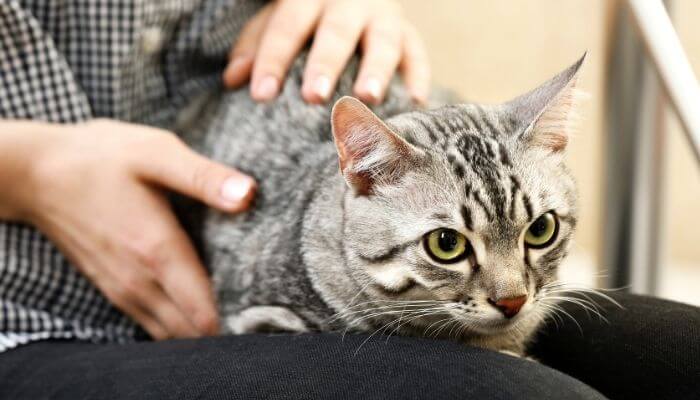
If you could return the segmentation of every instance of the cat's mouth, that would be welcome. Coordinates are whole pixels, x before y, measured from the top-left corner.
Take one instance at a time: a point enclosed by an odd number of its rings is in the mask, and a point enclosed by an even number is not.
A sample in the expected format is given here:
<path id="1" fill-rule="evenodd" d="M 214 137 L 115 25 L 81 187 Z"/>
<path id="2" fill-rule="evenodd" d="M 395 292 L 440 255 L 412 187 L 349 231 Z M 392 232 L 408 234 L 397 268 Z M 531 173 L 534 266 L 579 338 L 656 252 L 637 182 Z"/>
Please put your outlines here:
<path id="1" fill-rule="evenodd" d="M 501 318 L 489 320 L 485 320 L 483 324 L 485 326 L 491 328 L 503 329 L 515 326 L 522 320 L 526 317 L 524 314 L 520 314 L 512 318 Z"/>
<path id="2" fill-rule="evenodd" d="M 494 317 L 490 316 L 485 316 L 481 318 L 475 318 L 467 314 L 454 316 L 470 331 L 482 335 L 492 335 L 501 334 L 515 330 L 517 330 L 520 324 L 531 316 L 531 310 L 523 310 L 515 316 L 508 318 L 501 316 Z"/>

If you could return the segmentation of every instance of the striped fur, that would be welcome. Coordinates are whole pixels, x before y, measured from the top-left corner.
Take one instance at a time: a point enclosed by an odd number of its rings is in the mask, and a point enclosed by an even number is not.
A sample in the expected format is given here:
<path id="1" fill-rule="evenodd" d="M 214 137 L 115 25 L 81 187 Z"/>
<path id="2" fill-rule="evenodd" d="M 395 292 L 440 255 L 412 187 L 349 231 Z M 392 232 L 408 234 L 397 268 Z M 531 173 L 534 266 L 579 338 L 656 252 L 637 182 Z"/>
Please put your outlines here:
<path id="1" fill-rule="evenodd" d="M 205 255 L 211 263 L 221 304 L 222 314 L 233 332 L 252 325 L 240 318 L 251 318 L 252 307 L 280 307 L 294 312 L 308 329 L 325 331 L 338 329 L 450 337 L 478 345 L 522 353 L 526 342 L 548 311 L 536 299 L 542 287 L 555 281 L 557 268 L 569 247 L 577 219 L 575 183 L 564 163 L 563 153 L 569 133 L 567 123 L 579 62 L 531 92 L 501 105 L 456 104 L 429 110 L 386 114 L 381 107 L 372 111 L 354 99 L 340 97 L 330 116 L 318 108 L 291 112 L 292 94 L 261 112 L 252 107 L 247 115 L 235 114 L 232 126 L 265 126 L 263 120 L 253 124 L 248 121 L 257 114 L 266 121 L 285 120 L 290 127 L 318 122 L 314 130 L 289 133 L 282 127 L 251 131 L 249 136 L 217 137 L 216 146 L 227 140 L 226 152 L 217 147 L 218 154 L 259 178 L 262 187 L 253 213 L 233 219 L 214 213 L 205 221 Z M 441 227 L 460 231 L 469 241 L 474 252 L 460 262 L 442 265 L 427 255 L 423 242 L 426 234 Z M 548 211 L 559 217 L 558 237 L 548 248 L 536 249 L 525 246 L 523 236 L 532 222 Z M 519 315 L 508 320 L 492 305 L 493 300 L 521 296 L 528 298 Z M 332 132 L 323 133 L 322 117 L 332 120 Z M 298 326 L 300 321 L 292 320 L 285 326 Z M 264 315 L 254 315 L 255 321 L 264 321 Z M 288 312 L 274 312 L 277 320 Z M 341 90 L 352 82 L 341 81 Z"/>

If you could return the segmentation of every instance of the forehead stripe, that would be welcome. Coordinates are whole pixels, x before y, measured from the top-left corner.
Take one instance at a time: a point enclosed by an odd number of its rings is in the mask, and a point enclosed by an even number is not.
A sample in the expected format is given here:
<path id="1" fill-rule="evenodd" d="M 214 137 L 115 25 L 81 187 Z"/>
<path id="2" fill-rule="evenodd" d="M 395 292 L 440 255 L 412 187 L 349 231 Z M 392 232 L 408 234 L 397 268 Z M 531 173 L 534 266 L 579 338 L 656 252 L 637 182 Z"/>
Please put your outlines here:
<path id="1" fill-rule="evenodd" d="M 477 106 L 475 106 L 476 113 L 478 118 L 478 122 L 477 127 L 479 129 L 480 133 L 485 133 L 489 135 L 489 136 L 493 134 L 493 133 L 486 124 L 486 119 L 483 111 L 481 107 Z"/>
<path id="2" fill-rule="evenodd" d="M 465 173 L 464 168 L 460 163 L 455 163 L 454 162 L 453 167 L 454 172 L 460 179 L 463 178 Z"/>
<path id="3" fill-rule="evenodd" d="M 511 196 L 509 204 L 509 217 L 511 220 L 515 220 L 516 200 L 516 195 L 518 190 L 517 186 L 512 185 L 511 188 Z"/>
<path id="4" fill-rule="evenodd" d="M 506 150 L 505 146 L 501 143 L 499 143 L 499 146 L 500 160 L 503 165 L 508 167 L 512 167 L 512 164 Z"/>
<path id="5" fill-rule="evenodd" d="M 492 221 L 493 218 L 491 213 L 477 191 L 473 191 L 475 192 L 472 192 L 472 196 L 477 203 L 483 210 L 486 215 L 488 222 Z"/>
<path id="6" fill-rule="evenodd" d="M 499 131 L 493 124 L 488 117 L 489 116 L 483 116 L 483 118 L 485 125 L 489 128 L 491 132 L 491 136 L 495 136 Z"/>
<path id="7" fill-rule="evenodd" d="M 418 123 L 422 126 L 427 133 L 432 144 L 438 141 L 437 137 L 433 131 L 434 131 L 433 127 L 428 124 L 427 122 L 422 119 L 417 119 Z"/>
<path id="8" fill-rule="evenodd" d="M 533 212 L 531 203 L 529 197 L 523 192 L 521 196 L 522 201 L 526 211 L 527 212 L 528 220 L 532 220 L 533 216 Z"/>
<path id="9" fill-rule="evenodd" d="M 470 113 L 464 113 L 463 115 L 465 119 L 465 122 L 468 126 L 468 130 L 471 130 L 476 129 L 477 125 L 472 117 Z"/>
<path id="10" fill-rule="evenodd" d="M 465 225 L 468 230 L 473 231 L 473 223 L 471 214 L 471 210 L 465 205 L 461 205 L 461 215 L 464 221 Z"/>

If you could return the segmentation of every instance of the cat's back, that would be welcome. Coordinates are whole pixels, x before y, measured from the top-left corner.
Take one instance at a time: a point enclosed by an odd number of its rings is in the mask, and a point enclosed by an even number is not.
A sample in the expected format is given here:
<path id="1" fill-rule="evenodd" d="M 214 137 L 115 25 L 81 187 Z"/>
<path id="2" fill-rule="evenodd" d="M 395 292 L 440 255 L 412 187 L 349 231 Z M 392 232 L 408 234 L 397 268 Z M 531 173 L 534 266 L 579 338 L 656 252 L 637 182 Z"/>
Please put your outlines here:
<path id="1" fill-rule="evenodd" d="M 258 103 L 251 99 L 248 86 L 232 91 L 223 90 L 209 95 L 201 104 L 196 122 L 180 132 L 189 145 L 210 158 L 246 171 L 263 182 L 270 172 L 285 173 L 300 166 L 317 145 L 326 142 L 332 142 L 330 115 L 333 102 L 344 95 L 351 95 L 358 68 L 358 61 L 353 57 L 339 80 L 333 98 L 324 104 L 308 104 L 302 99 L 301 92 L 303 74 L 306 63 L 307 54 L 303 53 L 292 65 L 277 98 L 267 103 Z M 389 87 L 385 102 L 372 108 L 379 116 L 385 118 L 414 108 L 410 97 L 398 80 L 394 80 Z"/>

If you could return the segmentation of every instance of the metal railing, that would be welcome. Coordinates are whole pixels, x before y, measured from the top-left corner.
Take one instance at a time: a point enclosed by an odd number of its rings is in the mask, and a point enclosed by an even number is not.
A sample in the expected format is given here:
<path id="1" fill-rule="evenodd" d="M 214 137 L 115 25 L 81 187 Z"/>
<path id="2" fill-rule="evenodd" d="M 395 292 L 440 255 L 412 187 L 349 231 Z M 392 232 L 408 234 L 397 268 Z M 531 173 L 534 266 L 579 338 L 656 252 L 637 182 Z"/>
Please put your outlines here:
<path id="1" fill-rule="evenodd" d="M 700 163 L 700 87 L 666 9 L 661 0 L 627 0 L 631 16 L 638 28 L 639 35 L 644 43 L 650 58 L 653 62 L 655 69 L 675 111 L 679 118 L 698 162 Z"/>
<path id="2" fill-rule="evenodd" d="M 605 208 L 602 261 L 607 277 L 606 285 L 613 287 L 628 287 L 634 292 L 652 294 L 656 293 L 662 225 L 661 216 L 663 169 L 665 148 L 664 111 L 667 101 L 677 114 L 696 159 L 700 166 L 700 88 L 673 26 L 666 8 L 661 0 L 626 0 L 626 6 L 619 10 L 615 23 L 607 89 L 606 146 Z"/>

